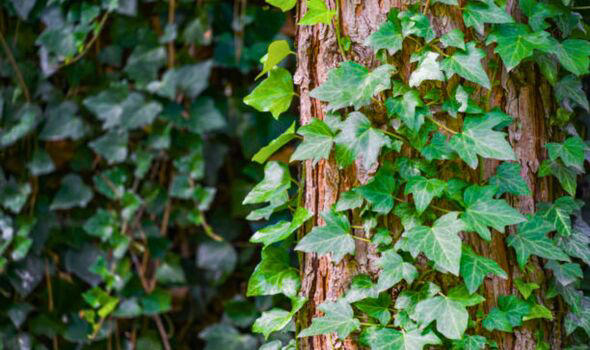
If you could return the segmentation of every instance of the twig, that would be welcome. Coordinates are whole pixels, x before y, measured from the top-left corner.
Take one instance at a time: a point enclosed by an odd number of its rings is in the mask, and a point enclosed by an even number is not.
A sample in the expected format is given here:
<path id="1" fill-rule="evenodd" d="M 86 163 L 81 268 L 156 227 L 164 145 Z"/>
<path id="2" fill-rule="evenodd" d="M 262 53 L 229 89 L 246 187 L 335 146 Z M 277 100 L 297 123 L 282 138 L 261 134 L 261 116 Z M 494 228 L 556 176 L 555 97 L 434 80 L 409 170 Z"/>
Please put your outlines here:
<path id="1" fill-rule="evenodd" d="M 19 85 L 23 91 L 25 98 L 27 102 L 31 102 L 31 96 L 29 92 L 28 88 L 23 78 L 22 74 L 10 49 L 1 30 L 0 33 L 0 41 L 12 67 L 15 72 L 16 77 Z"/>
<path id="2" fill-rule="evenodd" d="M 85 56 L 85 55 L 93 45 L 99 37 L 106 22 L 109 16 L 110 12 L 107 11 L 103 16 L 100 21 L 94 35 L 90 40 L 85 47 L 82 52 L 70 59 L 61 64 L 57 69 L 61 69 L 76 62 Z"/>
<path id="3" fill-rule="evenodd" d="M 575 10 L 590 10 L 590 6 L 581 6 L 577 7 L 573 7 L 570 9 Z"/>
<path id="4" fill-rule="evenodd" d="M 165 350 L 171 350 L 171 345 L 170 347 L 168 336 L 159 315 L 154 315 L 153 318 L 159 331 L 162 342 Z"/>
<path id="5" fill-rule="evenodd" d="M 174 40 L 171 40 L 168 44 L 168 66 L 169 68 L 173 68 L 175 63 L 175 51 Z M 175 0 L 169 0 L 168 15 L 168 24 L 173 27 L 175 20 L 175 6 L 176 8 Z"/>
<path id="6" fill-rule="evenodd" d="M 199 218 L 202 226 L 207 236 L 208 236 L 214 240 L 219 242 L 223 241 L 223 238 L 215 233 L 211 226 L 209 225 L 203 212 L 204 211 L 199 211 Z"/>
<path id="7" fill-rule="evenodd" d="M 441 128 L 445 130 L 454 135 L 458 133 L 458 132 L 449 128 L 445 125 L 437 120 L 433 117 L 431 116 L 427 116 L 428 119 Z"/>

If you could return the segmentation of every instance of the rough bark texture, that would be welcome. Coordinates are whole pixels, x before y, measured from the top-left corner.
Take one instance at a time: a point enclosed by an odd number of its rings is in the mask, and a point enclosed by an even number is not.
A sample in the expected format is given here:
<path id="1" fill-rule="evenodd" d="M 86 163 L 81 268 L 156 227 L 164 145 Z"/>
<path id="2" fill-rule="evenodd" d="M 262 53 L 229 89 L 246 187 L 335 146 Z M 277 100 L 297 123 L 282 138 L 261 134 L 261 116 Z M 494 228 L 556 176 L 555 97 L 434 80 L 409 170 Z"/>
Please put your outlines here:
<path id="1" fill-rule="evenodd" d="M 489 76 L 499 81 L 488 98 L 488 90 L 480 89 L 479 93 L 489 106 L 497 106 L 516 119 L 509 130 L 509 140 L 523 168 L 522 174 L 533 192 L 531 197 L 510 197 L 509 202 L 524 213 L 535 212 L 535 203 L 551 199 L 551 182 L 537 178 L 536 172 L 545 154 L 543 146 L 549 135 L 544 123 L 554 110 L 551 88 L 533 65 L 524 64 L 519 68 L 508 73 L 501 67 L 495 72 L 490 71 Z M 364 242 L 357 241 L 356 256 L 343 259 L 339 264 L 332 264 L 328 258 L 306 253 L 302 260 L 302 293 L 311 300 L 297 322 L 300 327 L 308 327 L 312 318 L 322 315 L 316 307 L 324 301 L 336 299 L 346 291 L 353 276 L 361 272 L 374 276 L 379 273 L 375 263 L 378 254 Z M 322 103 L 309 97 L 309 92 L 326 80 L 328 71 L 342 61 L 333 27 L 321 24 L 313 26 L 299 26 L 296 38 L 298 66 L 294 81 L 299 87 L 301 124 L 308 124 L 313 117 L 323 119 L 325 112 Z M 392 7 L 403 9 L 411 3 L 407 0 L 327 0 L 328 7 L 335 8 L 338 1 L 340 29 L 342 34 L 351 37 L 352 47 L 346 58 L 373 67 L 377 65 L 372 51 L 363 45 L 364 39 L 379 27 Z M 314 166 L 308 161 L 303 166 L 305 185 L 304 205 L 316 215 L 313 225 L 324 225 L 318 214 L 331 207 L 341 193 L 357 185 L 366 183 L 376 169 L 363 169 L 357 165 L 342 171 L 331 158 Z M 498 295 L 517 294 L 513 281 L 516 277 L 542 284 L 546 278 L 539 261 L 535 261 L 536 271 L 525 276 L 519 270 L 513 251 L 507 248 L 504 242 L 505 235 L 495 232 L 491 242 L 485 242 L 474 234 L 463 235 L 477 252 L 498 262 L 510 274 L 510 279 L 487 278 L 481 291 L 487 299 L 483 309 L 486 313 L 495 306 Z M 537 330 L 542 330 L 552 349 L 561 349 L 561 322 L 547 323 L 536 321 L 528 323 L 513 334 L 499 333 L 487 334 L 498 342 L 500 349 L 535 349 Z M 440 5 L 430 6 L 428 13 L 437 34 L 443 34 L 454 28 L 465 30 L 459 8 Z M 302 339 L 299 344 L 301 349 L 359 349 L 354 337 L 341 342 L 333 334 Z M 471 181 L 482 181 L 493 175 L 498 162 L 486 159 L 481 172 L 468 171 Z M 406 41 L 402 55 L 404 62 L 398 67 L 406 82 L 410 72 L 409 56 L 413 44 Z M 521 18 L 516 0 L 508 0 L 507 9 L 517 20 Z M 399 234 L 399 226 L 392 217 L 379 222 Z M 564 312 L 556 305 L 547 305 L 558 318 Z M 304 1 L 299 1 L 298 19 L 306 12 Z M 357 230 L 354 235 L 366 237 L 367 233 Z M 539 300 L 544 292 L 543 288 L 536 293 Z M 451 126 L 457 123 L 441 116 Z M 358 218 L 352 217 L 353 225 L 359 225 Z M 448 281 L 438 281 L 444 288 Z M 488 59 L 493 57 L 491 48 Z M 413 151 L 405 150 L 408 156 Z"/>

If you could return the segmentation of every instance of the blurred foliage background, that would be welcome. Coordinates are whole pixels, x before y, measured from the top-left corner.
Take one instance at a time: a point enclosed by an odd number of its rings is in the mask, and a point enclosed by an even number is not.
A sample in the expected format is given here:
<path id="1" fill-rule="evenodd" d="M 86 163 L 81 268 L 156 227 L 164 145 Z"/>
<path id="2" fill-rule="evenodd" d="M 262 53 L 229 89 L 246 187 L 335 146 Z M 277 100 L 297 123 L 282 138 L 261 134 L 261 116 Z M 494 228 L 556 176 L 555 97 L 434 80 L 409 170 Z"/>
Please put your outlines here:
<path id="1" fill-rule="evenodd" d="M 279 38 L 291 40 L 294 28 L 292 19 L 261 1 L 135 0 L 1 0 L 0 9 L 0 225 L 0 349 L 256 349 L 263 339 L 248 332 L 259 313 L 286 300 L 244 298 L 245 282 L 256 263 L 255 247 L 247 242 L 253 229 L 243 218 L 250 209 L 240 205 L 244 196 L 262 176 L 262 168 L 249 161 L 253 154 L 289 127 L 296 116 L 282 117 L 278 123 L 244 105 L 241 100 L 252 89 L 268 44 Z"/>

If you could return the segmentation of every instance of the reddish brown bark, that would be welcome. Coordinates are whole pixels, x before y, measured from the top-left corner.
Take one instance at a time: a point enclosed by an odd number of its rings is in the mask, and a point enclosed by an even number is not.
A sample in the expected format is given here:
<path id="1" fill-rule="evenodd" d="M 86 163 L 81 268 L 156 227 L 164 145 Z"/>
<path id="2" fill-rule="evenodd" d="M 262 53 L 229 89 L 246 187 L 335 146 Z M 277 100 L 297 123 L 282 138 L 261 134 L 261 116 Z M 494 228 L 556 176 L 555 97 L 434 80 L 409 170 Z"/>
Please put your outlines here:
<path id="1" fill-rule="evenodd" d="M 363 44 L 367 36 L 378 28 L 392 7 L 403 9 L 411 2 L 406 0 L 327 0 L 329 8 L 335 8 L 338 1 L 340 32 L 351 38 L 352 46 L 345 59 L 340 54 L 333 25 L 299 26 L 296 38 L 298 66 L 294 81 L 299 87 L 301 124 L 308 124 L 312 118 L 324 118 L 324 106 L 317 100 L 310 98 L 309 92 L 326 80 L 327 72 L 344 59 L 356 61 L 370 67 L 377 65 L 372 51 Z M 545 122 L 554 109 L 551 88 L 532 64 L 525 64 L 508 74 L 502 67 L 495 73 L 490 71 L 489 76 L 501 81 L 488 97 L 488 90 L 478 89 L 484 103 L 498 107 L 516 119 L 509 130 L 509 139 L 523 168 L 522 174 L 534 194 L 529 197 L 509 198 L 509 202 L 524 213 L 534 213 L 535 203 L 552 198 L 549 181 L 537 179 L 536 173 L 540 163 L 545 156 L 543 145 L 549 137 Z M 317 306 L 326 300 L 334 300 L 346 291 L 353 276 L 362 272 L 376 277 L 378 271 L 375 262 L 378 255 L 371 246 L 357 240 L 355 257 L 347 257 L 338 264 L 331 263 L 328 258 L 305 253 L 302 260 L 302 292 L 310 301 L 298 320 L 298 325 L 303 328 L 310 324 L 312 318 L 320 315 Z M 368 181 L 376 169 L 362 169 L 358 164 L 344 170 L 339 170 L 334 160 L 330 159 L 314 166 L 308 161 L 303 166 L 305 188 L 304 205 L 316 215 L 313 225 L 323 225 L 320 213 L 330 208 L 342 192 Z M 545 282 L 545 274 L 536 260 L 536 273 L 525 276 L 520 272 L 513 253 L 504 243 L 505 235 L 494 232 L 492 242 L 484 242 L 474 234 L 465 234 L 465 239 L 480 254 L 496 260 L 509 274 L 511 279 L 487 278 L 482 292 L 487 299 L 483 308 L 486 313 L 495 306 L 498 295 L 517 294 L 513 281 L 514 277 L 541 283 Z M 500 349 L 535 349 L 536 340 L 535 331 L 540 328 L 553 349 L 561 349 L 561 322 L 548 323 L 536 321 L 528 323 L 513 334 L 503 333 L 486 334 L 498 342 Z M 440 35 L 454 28 L 465 30 L 459 8 L 440 5 L 430 6 L 428 13 L 436 32 Z M 332 334 L 301 339 L 300 349 L 359 349 L 354 337 L 341 342 Z M 486 159 L 481 173 L 466 169 L 471 181 L 477 182 L 493 175 L 498 162 Z M 402 55 L 403 62 L 398 66 L 406 82 L 410 72 L 409 56 L 414 46 L 406 41 Z M 392 215 L 380 221 L 398 236 L 401 228 Z M 520 19 L 517 0 L 508 0 L 507 9 L 515 18 Z M 300 19 L 305 12 L 305 2 L 300 0 L 297 12 Z M 441 115 L 441 119 L 458 129 L 461 124 Z M 551 308 L 542 298 L 542 288 L 537 294 L 539 301 Z M 367 233 L 357 230 L 356 236 L 367 237 Z M 487 61 L 493 57 L 493 52 L 489 48 Z M 354 225 L 359 225 L 358 218 L 351 217 Z M 412 154 L 412 150 L 404 150 L 406 156 Z M 554 309 L 554 316 L 562 313 Z M 448 281 L 442 280 L 443 289 Z M 467 39 L 473 39 L 470 34 L 466 34 Z"/>

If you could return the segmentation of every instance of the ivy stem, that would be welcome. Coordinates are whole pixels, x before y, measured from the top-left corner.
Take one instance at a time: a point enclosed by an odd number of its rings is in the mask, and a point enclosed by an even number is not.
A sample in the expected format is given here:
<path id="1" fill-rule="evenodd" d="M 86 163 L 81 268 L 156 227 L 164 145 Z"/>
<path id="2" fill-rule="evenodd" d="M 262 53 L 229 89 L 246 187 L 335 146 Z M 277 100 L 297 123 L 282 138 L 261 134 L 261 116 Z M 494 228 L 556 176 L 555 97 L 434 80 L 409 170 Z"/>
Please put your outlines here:
<path id="1" fill-rule="evenodd" d="M 94 36 L 90 40 L 81 52 L 77 55 L 72 58 L 73 59 L 68 60 L 58 67 L 58 69 L 64 68 L 64 67 L 72 64 L 76 62 L 85 56 L 85 55 L 97 40 L 98 39 L 107 20 L 109 16 L 110 12 L 108 10 L 103 16 L 100 21 L 97 28 L 95 30 Z"/>
<path id="2" fill-rule="evenodd" d="M 580 6 L 576 7 L 572 7 L 571 9 L 574 10 L 590 10 L 590 6 Z"/>
<path id="3" fill-rule="evenodd" d="M 359 225 L 351 225 L 351 228 L 356 229 L 364 229 L 364 227 Z"/>
<path id="4" fill-rule="evenodd" d="M 436 46 L 437 45 L 432 44 L 432 45 L 428 46 L 434 48 L 435 50 L 436 51 L 441 54 L 441 55 L 445 57 L 449 57 L 449 55 L 443 51 L 443 50 Z"/>
<path id="5" fill-rule="evenodd" d="M 208 236 L 212 239 L 219 242 L 223 241 L 223 238 L 215 233 L 211 226 L 208 223 L 206 219 L 203 211 L 199 211 L 199 218 L 202 226 L 206 235 Z"/>
<path id="6" fill-rule="evenodd" d="M 437 120 L 433 117 L 431 116 L 427 116 L 428 119 L 441 128 L 445 130 L 454 135 L 458 133 L 458 132 L 449 128 L 445 125 Z"/>
<path id="7" fill-rule="evenodd" d="M 20 70 L 9 46 L 8 45 L 2 32 L 0 30 L 0 42 L 2 45 L 9 62 L 13 69 L 15 73 L 18 83 L 23 91 L 23 93 L 27 102 L 31 102 L 31 97 L 27 86 Z"/>
<path id="8" fill-rule="evenodd" d="M 399 135 L 392 132 L 386 130 L 382 130 L 385 134 L 395 138 L 397 139 L 405 142 L 406 140 L 402 137 Z"/>
<path id="9" fill-rule="evenodd" d="M 357 240 L 362 241 L 369 243 L 371 243 L 371 240 L 361 237 L 353 235 L 351 235 L 352 237 L 353 238 Z"/>

